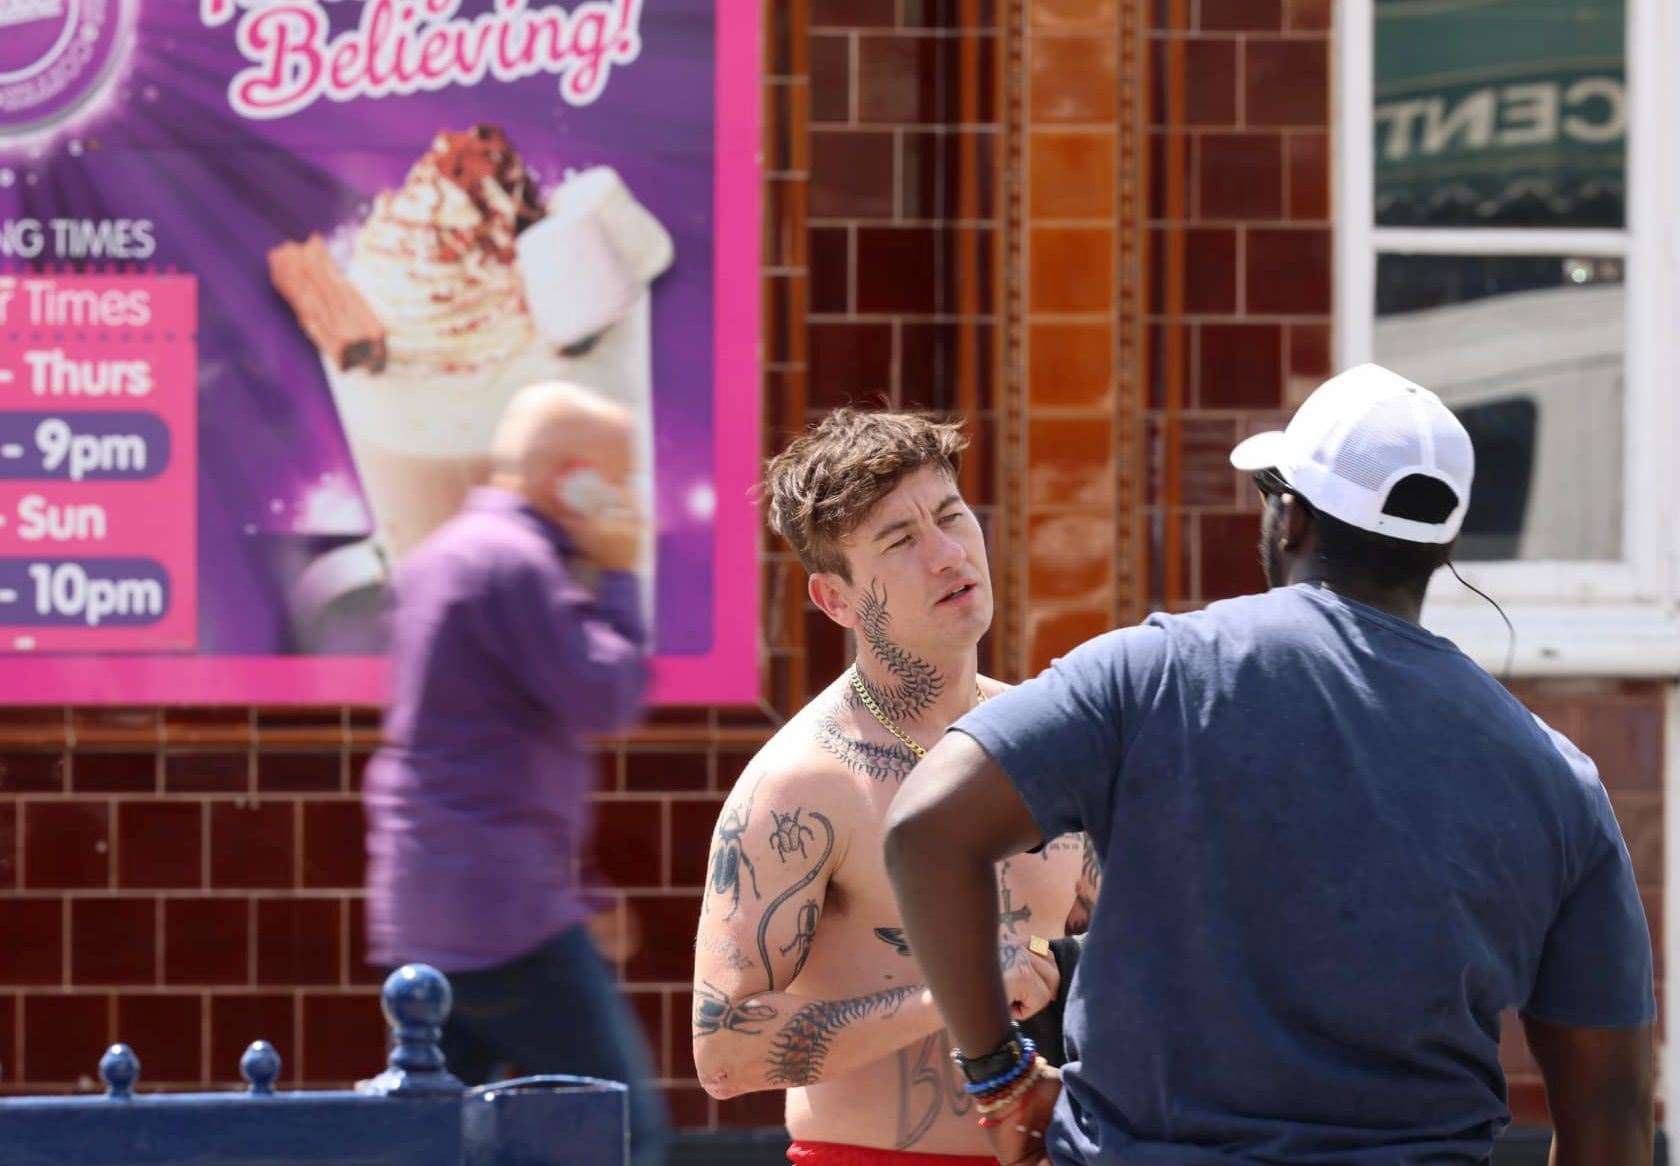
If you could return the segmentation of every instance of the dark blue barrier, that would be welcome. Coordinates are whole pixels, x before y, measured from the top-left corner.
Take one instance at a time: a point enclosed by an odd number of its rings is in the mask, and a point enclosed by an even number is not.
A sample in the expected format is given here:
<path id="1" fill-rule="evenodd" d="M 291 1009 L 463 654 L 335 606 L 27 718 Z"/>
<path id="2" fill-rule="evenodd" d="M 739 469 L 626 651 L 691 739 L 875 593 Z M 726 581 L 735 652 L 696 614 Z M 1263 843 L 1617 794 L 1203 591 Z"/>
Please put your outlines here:
<path id="1" fill-rule="evenodd" d="M 622 1166 L 627 1160 L 627 1092 L 624 1084 L 572 1077 L 535 1077 L 467 1090 L 448 1071 L 437 1042 L 452 999 L 447 980 L 433 968 L 415 964 L 395 971 L 383 985 L 383 1007 L 395 1038 L 386 1071 L 351 1092 L 275 1092 L 281 1065 L 279 1053 L 265 1041 L 253 1042 L 239 1062 L 249 1089 L 242 1093 L 135 1094 L 142 1063 L 126 1045 L 114 1045 L 98 1063 L 106 1095 L 0 1099 L 0 1166 L 372 1166 Z"/>
<path id="2" fill-rule="evenodd" d="M 582 1163 L 623 1162 L 628 1154 L 628 1094 L 620 1083 L 578 1077 L 536 1076 L 495 1083 L 469 1091 L 462 1114 L 467 1166 L 542 1166 L 560 1160 Z M 565 1146 L 567 1158 L 555 1158 L 556 1147 Z M 602 1120 L 610 1108 L 614 1121 Z"/>

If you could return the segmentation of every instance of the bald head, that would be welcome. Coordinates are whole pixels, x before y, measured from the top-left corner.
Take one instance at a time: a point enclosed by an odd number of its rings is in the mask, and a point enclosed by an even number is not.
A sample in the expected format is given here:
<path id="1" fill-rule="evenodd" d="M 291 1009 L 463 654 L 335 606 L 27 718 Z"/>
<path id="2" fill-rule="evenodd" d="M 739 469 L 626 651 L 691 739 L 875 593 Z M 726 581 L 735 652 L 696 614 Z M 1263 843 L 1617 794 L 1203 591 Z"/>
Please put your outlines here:
<path id="1" fill-rule="evenodd" d="M 526 475 L 549 468 L 553 463 L 580 460 L 599 463 L 601 454 L 628 457 L 630 421 L 626 411 L 584 387 L 560 382 L 543 382 L 522 389 L 511 399 L 499 422 L 492 443 L 492 460 L 498 474 Z"/>
<path id="2" fill-rule="evenodd" d="M 554 479 L 576 465 L 589 465 L 610 482 L 623 484 L 631 470 L 631 427 L 628 412 L 584 387 L 560 382 L 543 382 L 522 389 L 511 399 L 499 422 L 492 443 L 493 471 L 497 484 L 520 493 L 545 509 L 552 503 Z"/>

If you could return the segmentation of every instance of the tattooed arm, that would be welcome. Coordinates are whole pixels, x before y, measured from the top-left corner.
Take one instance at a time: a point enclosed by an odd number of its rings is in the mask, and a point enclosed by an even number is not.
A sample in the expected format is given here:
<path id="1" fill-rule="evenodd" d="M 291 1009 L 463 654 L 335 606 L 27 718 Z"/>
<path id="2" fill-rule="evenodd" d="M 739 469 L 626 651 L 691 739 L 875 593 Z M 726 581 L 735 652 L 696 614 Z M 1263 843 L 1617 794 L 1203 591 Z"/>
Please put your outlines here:
<path id="1" fill-rule="evenodd" d="M 844 999 L 821 999 L 793 991 L 820 927 L 827 890 L 863 810 L 843 783 L 773 774 L 744 777 L 722 812 L 715 832 L 696 949 L 693 1028 L 694 1056 L 701 1084 L 715 1097 L 812 1084 L 880 1059 L 941 1029 L 941 1021 L 927 990 L 917 983 Z"/>
<path id="2" fill-rule="evenodd" d="M 1101 861 L 1090 834 L 1079 835 L 1082 842 L 1082 858 L 1080 875 L 1076 884 L 1075 900 L 1065 923 L 1065 934 L 1070 936 L 1085 933 L 1089 928 L 1101 883 Z"/>
<path id="3" fill-rule="evenodd" d="M 714 1097 L 723 1099 L 754 1091 L 811 1086 L 878 1061 L 941 1030 L 943 1026 L 928 990 L 920 984 L 895 985 L 872 993 L 841 999 L 819 999 L 781 992 L 756 992 L 733 1002 L 714 985 L 697 982 L 694 1019 L 694 1053 L 700 1084 Z"/>

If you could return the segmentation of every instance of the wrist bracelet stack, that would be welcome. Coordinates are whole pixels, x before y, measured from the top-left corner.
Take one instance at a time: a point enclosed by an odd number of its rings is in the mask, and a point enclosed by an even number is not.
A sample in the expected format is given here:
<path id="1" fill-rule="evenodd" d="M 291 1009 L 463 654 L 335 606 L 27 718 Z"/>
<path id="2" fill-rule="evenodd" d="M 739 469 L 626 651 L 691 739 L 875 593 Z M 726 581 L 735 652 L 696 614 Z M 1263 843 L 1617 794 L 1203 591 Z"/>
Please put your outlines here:
<path id="1" fill-rule="evenodd" d="M 955 1051 L 953 1057 L 965 1075 L 964 1089 L 976 1102 L 982 1126 L 998 1124 L 991 1117 L 1011 1109 L 1028 1094 L 1049 1067 L 1031 1037 L 1017 1034 L 993 1052 L 982 1057 L 968 1058 Z"/>
<path id="2" fill-rule="evenodd" d="M 1017 1080 L 988 1094 L 976 1095 L 976 1109 L 981 1114 L 980 1123 L 984 1129 L 1001 1123 L 1001 1115 L 1012 1110 L 1029 1094 L 1048 1068 L 1047 1062 L 1035 1053 L 1031 1061 L 1025 1066 Z"/>

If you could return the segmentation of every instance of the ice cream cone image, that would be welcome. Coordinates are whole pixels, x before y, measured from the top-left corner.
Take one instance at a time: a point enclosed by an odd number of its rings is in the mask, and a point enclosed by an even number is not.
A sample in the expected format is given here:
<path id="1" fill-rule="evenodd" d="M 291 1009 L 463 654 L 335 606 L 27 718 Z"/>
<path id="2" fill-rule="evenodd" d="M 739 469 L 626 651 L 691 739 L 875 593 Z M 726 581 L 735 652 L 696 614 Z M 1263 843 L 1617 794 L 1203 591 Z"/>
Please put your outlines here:
<path id="1" fill-rule="evenodd" d="M 545 205 L 517 152 L 496 127 L 439 133 L 399 188 L 379 194 L 364 221 L 348 229 L 348 260 L 341 269 L 320 239 L 284 244 L 269 255 L 273 281 L 317 345 L 385 557 L 394 565 L 457 511 L 469 489 L 488 478 L 491 435 L 507 401 L 521 388 L 537 381 L 563 379 L 587 385 L 631 409 L 640 422 L 645 457 L 651 454 L 651 393 L 646 314 L 648 284 L 671 263 L 670 238 L 609 168 L 587 170 L 554 186 Z M 651 474 L 644 474 L 645 502 L 651 514 Z M 600 342 L 621 323 L 619 343 Z"/>

